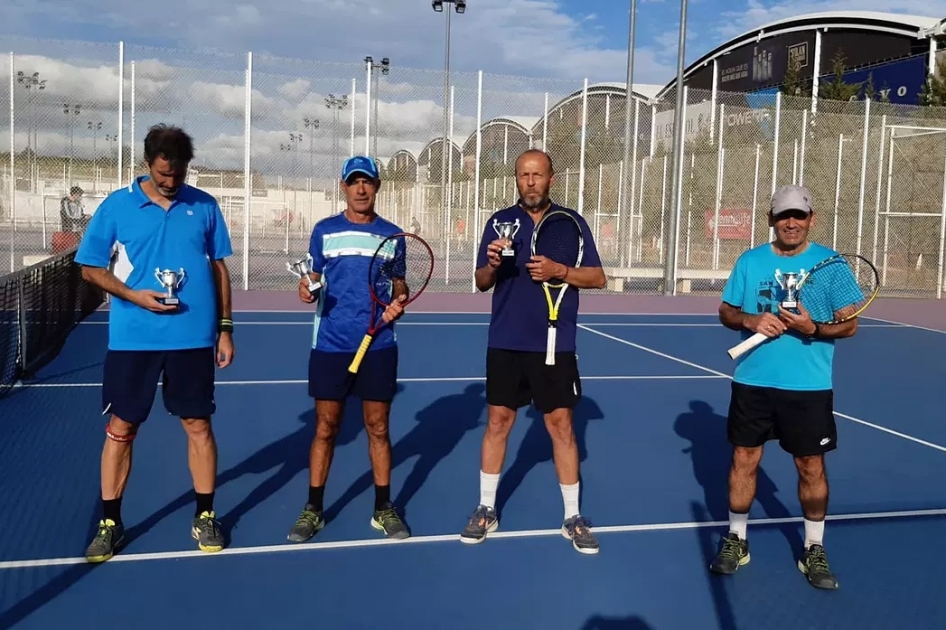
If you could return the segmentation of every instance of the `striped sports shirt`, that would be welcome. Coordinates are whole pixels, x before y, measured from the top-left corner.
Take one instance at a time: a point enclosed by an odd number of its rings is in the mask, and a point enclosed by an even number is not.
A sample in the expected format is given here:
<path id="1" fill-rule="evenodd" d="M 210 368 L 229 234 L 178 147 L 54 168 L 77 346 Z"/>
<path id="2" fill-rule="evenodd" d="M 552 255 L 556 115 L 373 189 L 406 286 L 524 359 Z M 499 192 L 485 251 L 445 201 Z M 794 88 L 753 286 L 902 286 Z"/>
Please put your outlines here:
<path id="1" fill-rule="evenodd" d="M 380 217 L 367 224 L 352 223 L 343 212 L 321 220 L 314 226 L 310 241 L 309 252 L 313 259 L 313 270 L 321 274 L 324 285 L 317 301 L 313 328 L 312 349 L 329 352 L 356 352 L 368 328 L 372 311 L 371 298 L 368 286 L 369 265 L 372 257 L 385 238 L 402 231 L 398 226 Z M 385 348 L 396 344 L 396 334 L 393 325 L 386 325 L 377 332 L 369 351 Z M 380 317 L 380 307 L 375 316 Z"/>

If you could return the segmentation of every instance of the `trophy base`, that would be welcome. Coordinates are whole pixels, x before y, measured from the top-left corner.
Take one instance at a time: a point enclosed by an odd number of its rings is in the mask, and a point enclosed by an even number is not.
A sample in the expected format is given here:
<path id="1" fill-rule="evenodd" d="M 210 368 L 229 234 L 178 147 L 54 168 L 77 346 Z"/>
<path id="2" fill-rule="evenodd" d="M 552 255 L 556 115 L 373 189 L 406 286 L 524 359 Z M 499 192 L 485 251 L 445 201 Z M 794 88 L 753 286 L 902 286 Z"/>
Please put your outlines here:
<path id="1" fill-rule="evenodd" d="M 180 304 L 180 299 L 176 297 L 161 297 L 156 300 L 162 304 L 168 306 L 176 306 Z"/>
<path id="2" fill-rule="evenodd" d="M 787 300 L 780 303 L 783 308 L 787 309 L 796 309 L 798 305 L 797 300 Z"/>
<path id="3" fill-rule="evenodd" d="M 511 257 L 515 256 L 515 251 L 511 249 L 505 249 L 501 251 L 501 255 L 504 257 Z"/>
<path id="4" fill-rule="evenodd" d="M 310 282 L 307 287 L 309 292 L 313 294 L 321 290 L 324 286 L 322 282 Z"/>

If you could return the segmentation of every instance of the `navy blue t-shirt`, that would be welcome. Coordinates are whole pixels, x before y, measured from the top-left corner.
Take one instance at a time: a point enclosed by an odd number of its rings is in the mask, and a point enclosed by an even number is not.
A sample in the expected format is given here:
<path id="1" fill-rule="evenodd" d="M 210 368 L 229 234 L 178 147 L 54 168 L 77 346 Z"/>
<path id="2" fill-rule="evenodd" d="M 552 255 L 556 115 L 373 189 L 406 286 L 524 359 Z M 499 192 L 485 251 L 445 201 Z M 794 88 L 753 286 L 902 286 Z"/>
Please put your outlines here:
<path id="1" fill-rule="evenodd" d="M 532 280 L 526 265 L 531 260 L 531 237 L 535 225 L 529 214 L 520 206 L 516 205 L 496 212 L 486 222 L 480 244 L 476 266 L 480 268 L 488 264 L 487 246 L 499 237 L 493 227 L 493 222 L 519 221 L 520 228 L 513 238 L 514 258 L 503 258 L 497 273 L 492 299 L 492 315 L 489 328 L 488 347 L 518 351 L 545 352 L 547 340 L 548 305 L 541 283 Z M 579 289 L 568 285 L 559 308 L 556 340 L 556 352 L 574 352 L 576 348 L 577 317 L 579 308 Z M 576 211 L 553 204 L 548 210 L 562 210 L 575 216 L 583 229 L 584 249 L 581 267 L 600 267 L 601 264 L 591 231 L 586 221 Z"/>

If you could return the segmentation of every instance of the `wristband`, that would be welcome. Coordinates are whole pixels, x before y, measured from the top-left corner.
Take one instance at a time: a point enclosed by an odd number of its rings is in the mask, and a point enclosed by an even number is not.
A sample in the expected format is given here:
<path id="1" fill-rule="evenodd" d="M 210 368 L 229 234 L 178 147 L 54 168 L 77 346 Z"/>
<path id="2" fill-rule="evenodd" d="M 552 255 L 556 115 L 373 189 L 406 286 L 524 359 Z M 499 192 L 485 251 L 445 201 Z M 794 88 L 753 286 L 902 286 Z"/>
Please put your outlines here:
<path id="1" fill-rule="evenodd" d="M 218 323 L 218 332 L 224 333 L 222 332 L 233 333 L 233 323 L 232 319 L 226 318 L 221 318 Z"/>

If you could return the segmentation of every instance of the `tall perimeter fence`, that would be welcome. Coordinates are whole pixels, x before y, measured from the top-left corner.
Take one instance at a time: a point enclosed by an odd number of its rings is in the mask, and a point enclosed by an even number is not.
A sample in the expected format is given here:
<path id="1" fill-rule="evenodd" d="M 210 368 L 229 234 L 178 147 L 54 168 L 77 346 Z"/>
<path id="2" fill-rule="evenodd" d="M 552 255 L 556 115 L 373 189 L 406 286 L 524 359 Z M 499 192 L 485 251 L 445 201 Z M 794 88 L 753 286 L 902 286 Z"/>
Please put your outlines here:
<path id="1" fill-rule="evenodd" d="M 145 171 L 141 144 L 148 126 L 161 122 L 181 125 L 195 138 L 197 153 L 188 180 L 217 197 L 230 229 L 235 253 L 230 263 L 236 289 L 292 289 L 296 285 L 285 264 L 304 256 L 313 224 L 345 207 L 336 187 L 341 161 L 355 153 L 369 153 L 381 162 L 384 178 L 378 211 L 408 230 L 419 230 L 437 252 L 436 291 L 472 292 L 475 250 L 492 212 L 516 202 L 515 157 L 529 146 L 546 149 L 557 169 L 552 199 L 582 212 L 591 226 L 609 276 L 608 292 L 662 293 L 669 242 L 677 250 L 673 291 L 718 292 L 739 253 L 771 238 L 765 218 L 769 196 L 778 185 L 795 182 L 810 187 L 818 210 L 812 237 L 839 250 L 866 255 L 880 268 L 885 296 L 942 297 L 946 223 L 946 109 L 869 101 L 840 101 L 685 89 L 685 130 L 678 195 L 672 195 L 674 93 L 655 99 L 660 86 L 634 86 L 630 160 L 624 161 L 626 96 L 624 85 L 454 72 L 445 91 L 443 72 L 390 66 L 386 74 L 372 63 L 343 64 L 90 43 L 0 38 L 0 49 L 13 50 L 0 66 L 0 109 L 10 115 L 0 126 L 0 240 L 11 272 L 35 264 L 76 244 L 62 233 L 64 200 L 75 185 L 84 190 L 79 202 L 88 215 L 106 195 Z M 670 212 L 676 212 L 678 233 L 668 233 Z"/>

